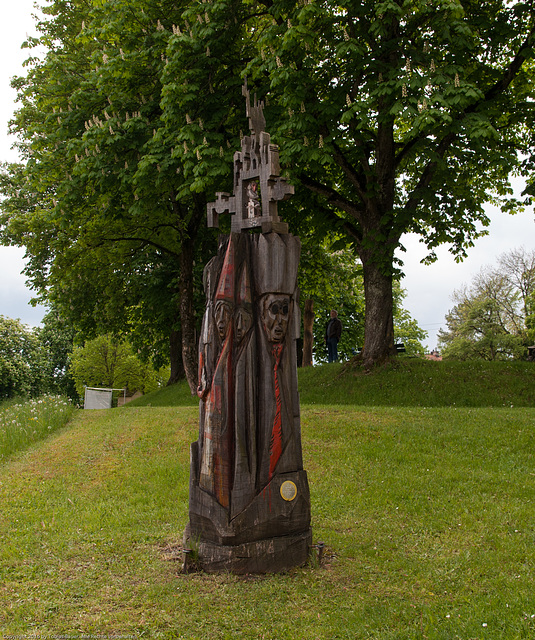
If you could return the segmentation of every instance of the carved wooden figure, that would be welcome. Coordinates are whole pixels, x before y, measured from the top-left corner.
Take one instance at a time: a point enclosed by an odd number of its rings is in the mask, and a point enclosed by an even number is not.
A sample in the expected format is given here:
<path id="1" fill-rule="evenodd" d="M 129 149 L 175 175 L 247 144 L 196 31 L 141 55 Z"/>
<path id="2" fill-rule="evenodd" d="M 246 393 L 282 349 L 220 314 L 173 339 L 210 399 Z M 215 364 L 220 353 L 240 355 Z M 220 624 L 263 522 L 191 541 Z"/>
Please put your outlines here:
<path id="1" fill-rule="evenodd" d="M 289 234 L 277 215 L 277 201 L 290 195 L 293 190 L 279 175 L 278 149 L 269 143 L 269 135 L 262 130 L 265 123 L 261 103 L 251 104 L 246 85 L 244 89 L 252 136 L 242 139 L 242 152 L 235 155 L 235 191 L 233 196 L 217 193 L 217 201 L 208 205 L 208 224 L 217 227 L 219 213 L 232 214 L 231 235 L 221 238 L 218 254 L 206 265 L 204 277 L 206 306 L 199 346 L 199 383 L 200 411 L 199 438 L 191 447 L 189 523 L 184 535 L 184 545 L 196 548 L 199 567 L 210 572 L 260 573 L 280 571 L 306 562 L 311 544 L 309 487 L 302 461 L 300 421 L 295 341 L 300 333 L 297 276 L 300 251 L 300 239 Z M 241 230 L 260 227 L 262 233 L 247 234 Z"/>

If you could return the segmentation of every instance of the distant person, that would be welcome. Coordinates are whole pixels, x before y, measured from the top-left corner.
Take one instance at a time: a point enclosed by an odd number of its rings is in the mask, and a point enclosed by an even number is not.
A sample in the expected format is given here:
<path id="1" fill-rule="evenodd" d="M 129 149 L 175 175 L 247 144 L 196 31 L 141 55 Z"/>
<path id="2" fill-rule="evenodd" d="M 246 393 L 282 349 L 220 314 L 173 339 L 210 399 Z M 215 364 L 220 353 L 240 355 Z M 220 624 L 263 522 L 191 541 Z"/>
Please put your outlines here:
<path id="1" fill-rule="evenodd" d="M 342 324 L 338 317 L 337 311 L 331 309 L 330 315 L 330 319 L 326 327 L 325 340 L 328 352 L 328 361 L 329 363 L 338 361 L 338 353 L 337 346 L 341 336 L 342 328 Z"/>

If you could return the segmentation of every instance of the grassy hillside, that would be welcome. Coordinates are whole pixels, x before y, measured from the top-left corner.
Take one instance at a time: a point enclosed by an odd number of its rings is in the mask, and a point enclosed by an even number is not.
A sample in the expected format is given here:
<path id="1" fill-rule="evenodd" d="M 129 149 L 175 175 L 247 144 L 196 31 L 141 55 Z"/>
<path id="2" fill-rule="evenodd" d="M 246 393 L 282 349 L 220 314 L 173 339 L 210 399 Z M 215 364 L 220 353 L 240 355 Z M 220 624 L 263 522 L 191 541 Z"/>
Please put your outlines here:
<path id="1" fill-rule="evenodd" d="M 154 406 L 78 412 L 67 427 L 0 466 L 0 636 L 88 635 L 209 640 L 375 639 L 380 640 L 515 639 L 535 637 L 535 528 L 533 516 L 535 489 L 535 408 L 518 407 L 518 398 L 529 397 L 519 381 L 525 374 L 533 387 L 532 371 L 511 370 L 498 382 L 480 386 L 481 407 L 418 406 L 415 394 L 412 407 L 383 402 L 403 390 L 401 382 L 385 387 L 394 371 L 381 372 L 374 382 L 371 376 L 346 376 L 335 382 L 338 366 L 301 372 L 302 420 L 304 459 L 311 487 L 314 540 L 326 542 L 326 561 L 280 575 L 240 577 L 180 573 L 180 540 L 187 521 L 189 443 L 197 437 L 197 407 L 178 405 L 196 402 L 182 385 L 145 399 Z M 410 379 L 415 383 L 400 397 L 408 398 L 422 387 L 413 367 Z M 499 407 L 506 390 L 514 399 L 513 406 Z M 361 384 L 375 403 L 363 406 Z M 352 392 L 359 399 L 348 405 L 347 394 Z M 342 393 L 344 403 L 328 404 Z M 516 380 L 507 391 L 504 380 Z"/>
<path id="2" fill-rule="evenodd" d="M 323 365 L 299 370 L 299 389 L 302 404 L 332 404 L 361 406 L 494 407 L 535 407 L 535 364 L 526 362 L 433 362 L 419 359 L 401 358 L 394 363 L 369 373 L 338 364 Z M 197 406 L 199 399 L 191 396 L 189 388 L 184 381 L 176 385 L 160 390 L 135 401 L 131 406 Z"/>

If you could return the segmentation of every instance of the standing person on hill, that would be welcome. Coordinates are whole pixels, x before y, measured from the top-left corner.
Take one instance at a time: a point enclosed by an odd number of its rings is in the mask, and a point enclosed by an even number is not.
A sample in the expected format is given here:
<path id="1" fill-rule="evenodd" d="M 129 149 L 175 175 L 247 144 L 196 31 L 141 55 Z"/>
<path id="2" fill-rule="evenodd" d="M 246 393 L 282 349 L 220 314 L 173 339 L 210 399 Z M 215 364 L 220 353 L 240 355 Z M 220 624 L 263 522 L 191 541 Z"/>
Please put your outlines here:
<path id="1" fill-rule="evenodd" d="M 325 340 L 328 352 L 328 363 L 338 361 L 338 356 L 337 345 L 340 339 L 342 328 L 342 324 L 338 317 L 337 311 L 331 309 L 330 315 L 330 319 L 326 327 Z"/>

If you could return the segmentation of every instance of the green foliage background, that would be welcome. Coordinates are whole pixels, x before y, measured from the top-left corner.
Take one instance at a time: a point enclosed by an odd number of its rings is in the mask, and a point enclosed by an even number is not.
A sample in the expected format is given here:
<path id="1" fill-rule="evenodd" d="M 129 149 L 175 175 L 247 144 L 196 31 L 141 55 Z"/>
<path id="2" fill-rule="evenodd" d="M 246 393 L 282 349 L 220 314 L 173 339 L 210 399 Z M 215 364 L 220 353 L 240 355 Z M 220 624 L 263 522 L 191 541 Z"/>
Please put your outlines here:
<path id="1" fill-rule="evenodd" d="M 503 360 L 524 358 L 535 337 L 532 326 L 535 290 L 535 251 L 518 248 L 502 254 L 494 265 L 484 268 L 475 276 L 470 284 L 454 292 L 453 299 L 456 303 L 446 316 L 447 328 L 439 330 L 438 337 L 444 357 L 465 360 L 479 358 L 487 360 Z"/>
<path id="2" fill-rule="evenodd" d="M 138 391 L 145 393 L 156 389 L 164 384 L 168 378 L 168 371 L 157 372 L 149 365 L 142 363 L 128 343 L 118 341 L 111 336 L 107 335 L 98 337 L 88 342 L 82 347 L 75 347 L 71 357 L 70 368 L 79 397 L 84 397 L 84 386 L 120 389 L 123 388 L 132 393 Z"/>
<path id="3" fill-rule="evenodd" d="M 88 338 L 111 331 L 131 335 L 146 358 L 152 354 L 158 367 L 170 353 L 175 375 L 181 350 L 188 380 L 195 382 L 194 345 L 202 305 L 201 266 L 215 251 L 215 234 L 204 229 L 205 204 L 220 190 L 232 191 L 232 156 L 246 127 L 241 89 L 245 73 L 253 91 L 266 100 L 266 120 L 297 193 L 285 213 L 293 231 L 305 236 L 312 227 L 321 254 L 321 237 L 336 242 L 342 233 L 361 262 L 366 303 L 364 352 L 373 363 L 389 353 L 394 342 L 393 307 L 394 253 L 404 232 L 420 233 L 433 261 L 435 247 L 446 242 L 456 256 L 463 257 L 488 223 L 483 204 L 494 201 L 507 213 L 530 203 L 532 158 L 534 9 L 530 2 L 447 2 L 414 0 L 339 4 L 280 0 L 148 3 L 144 0 L 101 0 L 82 4 L 52 0 L 39 24 L 40 38 L 27 40 L 27 47 L 44 46 L 47 54 L 28 63 L 26 76 L 13 80 L 21 102 L 11 128 L 18 137 L 22 163 L 6 166 L 0 179 L 3 196 L 0 235 L 2 242 L 26 246 L 29 257 L 27 273 L 39 299 L 49 301 Z M 512 197 L 510 174 L 526 176 L 529 184 L 523 201 Z M 352 301 L 336 300 L 353 315 L 360 312 Z"/>
<path id="4" fill-rule="evenodd" d="M 51 381 L 46 377 L 47 362 L 47 355 L 36 334 L 18 320 L 0 316 L 0 400 L 21 396 L 39 395 L 49 390 Z"/>

